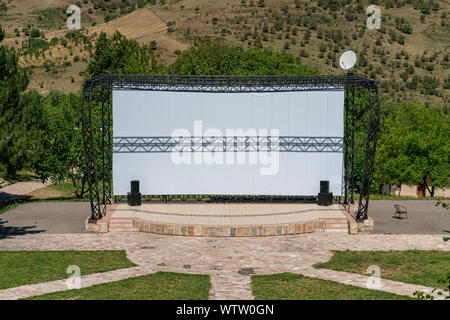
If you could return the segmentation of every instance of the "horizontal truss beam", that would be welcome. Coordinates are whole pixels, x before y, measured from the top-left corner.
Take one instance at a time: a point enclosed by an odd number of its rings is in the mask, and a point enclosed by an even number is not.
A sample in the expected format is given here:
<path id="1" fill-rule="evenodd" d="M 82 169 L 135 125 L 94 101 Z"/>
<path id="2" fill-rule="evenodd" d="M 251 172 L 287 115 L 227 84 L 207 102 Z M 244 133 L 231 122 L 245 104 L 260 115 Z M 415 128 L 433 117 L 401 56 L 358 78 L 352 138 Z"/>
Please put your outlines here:
<path id="1" fill-rule="evenodd" d="M 113 137 L 113 153 L 158 153 L 181 152 L 286 152 L 332 152 L 339 153 L 343 152 L 343 137 L 298 137 L 282 136 L 278 137 L 272 136 L 238 136 L 230 137 L 226 136 L 218 137 L 212 137 L 205 136 L 201 137 Z"/>
<path id="2" fill-rule="evenodd" d="M 357 88 L 367 88 L 375 82 L 354 75 L 342 76 L 194 76 L 172 75 L 100 75 L 96 77 L 86 81 L 84 85 L 92 85 L 94 88 L 99 87 L 117 90 L 138 90 L 161 91 L 202 92 L 216 92 L 220 93 L 245 92 L 272 92 L 295 91 L 324 91 L 343 90 L 346 86 L 350 85 Z"/>
<path id="3" fill-rule="evenodd" d="M 317 197 L 313 196 L 288 196 L 270 195 L 272 196 L 264 195 L 214 195 L 192 194 L 181 194 L 179 195 L 142 195 L 142 199 L 145 201 L 158 201 L 162 202 L 177 201 L 185 202 L 186 201 L 195 201 L 218 202 L 282 202 L 305 203 L 312 203 L 317 202 Z M 127 195 L 115 195 L 115 202 L 123 202 L 127 200 Z M 335 198 L 339 200 L 339 197 Z"/>

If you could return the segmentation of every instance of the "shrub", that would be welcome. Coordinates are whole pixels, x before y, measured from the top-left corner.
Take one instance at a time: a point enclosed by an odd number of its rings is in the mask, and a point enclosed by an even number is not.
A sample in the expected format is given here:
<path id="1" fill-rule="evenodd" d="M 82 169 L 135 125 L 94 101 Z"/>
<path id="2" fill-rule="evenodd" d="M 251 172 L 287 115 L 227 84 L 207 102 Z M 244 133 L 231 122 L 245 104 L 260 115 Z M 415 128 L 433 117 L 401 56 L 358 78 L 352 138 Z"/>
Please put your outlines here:
<path id="1" fill-rule="evenodd" d="M 30 35 L 32 38 L 36 38 L 40 37 L 41 34 L 39 30 L 37 29 L 32 29 Z"/>

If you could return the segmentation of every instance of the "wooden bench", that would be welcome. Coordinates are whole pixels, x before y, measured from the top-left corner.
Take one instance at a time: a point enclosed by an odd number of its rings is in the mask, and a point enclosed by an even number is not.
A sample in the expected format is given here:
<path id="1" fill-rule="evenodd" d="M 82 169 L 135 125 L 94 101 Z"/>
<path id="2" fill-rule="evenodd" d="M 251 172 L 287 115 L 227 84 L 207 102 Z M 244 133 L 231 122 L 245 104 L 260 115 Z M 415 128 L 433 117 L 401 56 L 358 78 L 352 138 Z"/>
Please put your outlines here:
<path id="1" fill-rule="evenodd" d="M 394 218 L 398 218 L 402 219 L 404 215 L 408 218 L 407 208 L 403 206 L 396 204 L 394 205 L 395 209 Z"/>

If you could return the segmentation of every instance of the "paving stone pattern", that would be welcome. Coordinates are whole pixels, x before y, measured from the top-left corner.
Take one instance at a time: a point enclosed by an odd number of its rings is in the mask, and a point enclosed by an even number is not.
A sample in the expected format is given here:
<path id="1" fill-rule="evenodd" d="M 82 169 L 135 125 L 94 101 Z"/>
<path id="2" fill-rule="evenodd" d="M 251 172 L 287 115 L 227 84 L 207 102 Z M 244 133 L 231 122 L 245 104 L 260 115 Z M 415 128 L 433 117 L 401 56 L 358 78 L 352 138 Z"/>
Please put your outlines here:
<path id="1" fill-rule="evenodd" d="M 128 258 L 139 266 L 135 267 L 83 276 L 81 282 L 83 287 L 161 271 L 165 271 L 196 274 L 207 274 L 211 276 L 212 286 L 209 299 L 253 299 L 250 276 L 254 274 L 272 274 L 284 272 L 291 272 L 366 288 L 368 276 L 323 269 L 314 269 L 312 265 L 329 260 L 332 256 L 331 250 L 408 250 L 413 249 L 450 251 L 450 242 L 442 241 L 442 236 L 434 235 L 386 235 L 374 234 L 352 235 L 336 233 L 317 233 L 276 237 L 224 238 L 177 237 L 143 233 L 123 233 L 101 234 L 39 234 L 8 238 L 0 241 L 0 250 L 126 250 Z M 0 290 L 0 299 L 16 299 L 46 293 L 65 290 L 65 279 L 40 284 Z M 416 291 L 430 292 L 432 288 L 382 279 L 380 290 L 410 296 Z"/>

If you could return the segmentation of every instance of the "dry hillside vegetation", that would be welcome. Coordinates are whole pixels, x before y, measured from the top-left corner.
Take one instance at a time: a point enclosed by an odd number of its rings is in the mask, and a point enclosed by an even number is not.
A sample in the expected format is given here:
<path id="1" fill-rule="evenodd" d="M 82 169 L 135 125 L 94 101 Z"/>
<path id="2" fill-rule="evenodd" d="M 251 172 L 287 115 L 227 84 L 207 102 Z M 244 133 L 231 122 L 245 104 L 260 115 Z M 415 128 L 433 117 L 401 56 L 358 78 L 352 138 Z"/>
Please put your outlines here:
<path id="1" fill-rule="evenodd" d="M 43 91 L 54 89 L 69 91 L 78 91 L 97 36 L 101 31 L 112 32 L 118 30 L 129 38 L 148 43 L 156 40 L 158 60 L 163 63 L 172 63 L 185 48 L 198 41 L 220 40 L 231 45 L 268 48 L 291 53 L 299 57 L 308 65 L 317 66 L 323 74 L 339 74 L 338 60 L 341 53 L 349 49 L 357 52 L 358 60 L 354 72 L 377 80 L 385 97 L 391 101 L 403 100 L 414 101 L 448 108 L 450 96 L 449 54 L 450 22 L 450 0 L 401 0 L 375 1 L 327 0 L 225 0 L 81 0 L 83 33 L 93 44 L 69 42 L 66 46 L 60 42 L 49 49 L 27 50 L 27 44 L 30 38 L 45 40 L 50 43 L 53 38 L 64 39 L 66 32 L 64 7 L 74 1 L 52 0 L 41 1 L 21 0 L 6 1 L 8 9 L 2 13 L 1 22 L 7 33 L 6 44 L 20 48 L 23 54 L 21 64 L 35 67 L 31 86 Z M 382 29 L 369 31 L 366 27 L 366 9 L 368 5 L 378 3 L 382 11 Z M 40 35 L 31 34 L 35 28 Z"/>

